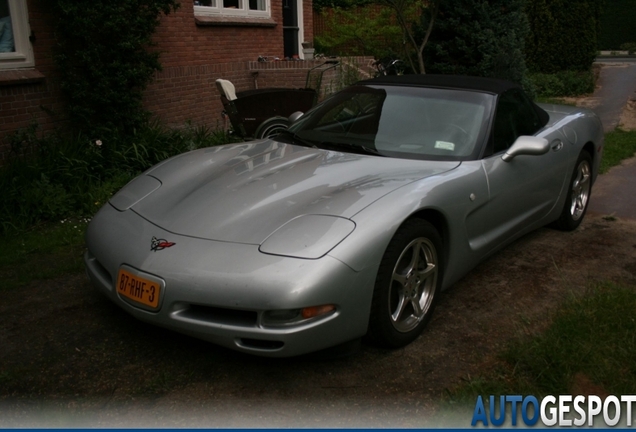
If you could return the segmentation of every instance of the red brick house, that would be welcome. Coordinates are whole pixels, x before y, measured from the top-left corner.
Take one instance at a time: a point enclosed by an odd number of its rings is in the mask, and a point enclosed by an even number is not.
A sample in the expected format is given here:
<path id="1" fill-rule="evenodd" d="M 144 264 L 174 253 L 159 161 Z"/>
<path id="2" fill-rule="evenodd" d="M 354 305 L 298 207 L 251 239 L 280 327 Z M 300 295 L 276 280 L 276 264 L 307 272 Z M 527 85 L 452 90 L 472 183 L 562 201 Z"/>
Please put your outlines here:
<path id="1" fill-rule="evenodd" d="M 161 18 L 161 24 L 155 36 L 163 67 L 146 91 L 144 104 L 168 125 L 180 126 L 189 121 L 214 127 L 221 121 L 222 105 L 214 83 L 217 78 L 230 79 L 239 91 L 261 87 L 303 87 L 307 69 L 314 65 L 314 61 L 258 61 L 259 55 L 270 60 L 284 57 L 303 59 L 302 42 L 313 41 L 312 0 L 182 0 L 181 6 L 176 12 Z M 43 8 L 41 0 L 0 0 L 0 29 L 5 31 L 10 26 L 13 40 L 0 32 L 0 161 L 7 156 L 9 149 L 7 135 L 36 121 L 40 131 L 48 131 L 64 119 L 57 74 L 52 59 L 54 36 L 52 19 Z"/>

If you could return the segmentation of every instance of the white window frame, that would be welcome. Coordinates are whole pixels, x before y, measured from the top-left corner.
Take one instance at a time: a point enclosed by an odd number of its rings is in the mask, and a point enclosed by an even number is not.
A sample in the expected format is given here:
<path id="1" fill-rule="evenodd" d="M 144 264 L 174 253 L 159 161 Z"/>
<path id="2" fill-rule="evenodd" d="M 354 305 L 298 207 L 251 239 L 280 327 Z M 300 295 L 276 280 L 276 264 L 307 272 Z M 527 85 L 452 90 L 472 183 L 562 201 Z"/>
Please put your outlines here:
<path id="1" fill-rule="evenodd" d="M 26 0 L 8 0 L 14 39 L 15 51 L 6 53 L 0 53 L 0 70 L 23 68 L 31 68 L 35 66 L 32 47 L 29 38 L 31 33 L 29 25 L 28 14 Z"/>
<path id="2" fill-rule="evenodd" d="M 232 16 L 243 17 L 266 18 L 270 18 L 271 14 L 270 3 L 271 0 L 261 0 L 265 2 L 265 10 L 249 10 L 249 0 L 238 0 L 239 8 L 223 8 L 223 0 L 212 0 L 212 6 L 203 6 L 193 5 L 195 16 Z"/>

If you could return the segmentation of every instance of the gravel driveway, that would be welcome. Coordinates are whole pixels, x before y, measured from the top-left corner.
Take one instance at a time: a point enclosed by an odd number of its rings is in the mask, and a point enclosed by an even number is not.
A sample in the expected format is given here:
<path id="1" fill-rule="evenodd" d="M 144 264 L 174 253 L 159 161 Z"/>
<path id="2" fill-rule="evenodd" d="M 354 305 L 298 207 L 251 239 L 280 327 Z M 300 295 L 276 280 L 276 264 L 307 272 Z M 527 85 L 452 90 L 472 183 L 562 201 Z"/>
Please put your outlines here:
<path id="1" fill-rule="evenodd" d="M 563 296 L 582 292 L 597 279 L 636 284 L 636 221 L 588 216 L 578 231 L 564 233 L 545 228 L 525 236 L 478 267 L 444 294 L 431 324 L 418 340 L 404 349 L 390 351 L 364 346 L 353 356 L 331 360 L 309 358 L 278 360 L 247 356 L 136 321 L 96 292 L 81 275 L 33 284 L 6 294 L 0 308 L 0 383 L 0 427 L 27 426 L 65 426 L 324 427 L 419 427 L 439 423 L 438 400 L 448 390 L 494 365 L 499 348 L 516 335 L 542 328 L 550 312 Z M 466 427 L 471 417 L 448 419 Z"/>

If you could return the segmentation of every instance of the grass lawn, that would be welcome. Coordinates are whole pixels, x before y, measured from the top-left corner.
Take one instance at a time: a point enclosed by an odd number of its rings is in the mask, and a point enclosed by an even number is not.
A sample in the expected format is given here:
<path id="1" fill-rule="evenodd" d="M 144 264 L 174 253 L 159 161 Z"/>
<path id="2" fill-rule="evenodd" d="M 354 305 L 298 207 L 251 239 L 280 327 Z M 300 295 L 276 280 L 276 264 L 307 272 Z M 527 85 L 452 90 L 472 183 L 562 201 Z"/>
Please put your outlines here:
<path id="1" fill-rule="evenodd" d="M 17 235 L 6 236 L 2 238 L 3 248 L 0 248 L 0 276 L 3 282 L 0 286 L 0 291 L 10 289 L 16 289 L 35 280 L 43 280 L 55 278 L 70 273 L 78 273 L 83 271 L 84 233 L 89 219 L 74 220 L 68 219 L 57 222 L 34 227 Z"/>
<path id="2" fill-rule="evenodd" d="M 526 334 L 511 342 L 500 355 L 500 363 L 490 374 L 471 379 L 451 394 L 450 401 L 473 406 L 477 396 L 516 394 L 553 395 L 576 393 L 577 385 L 593 383 L 595 389 L 601 389 L 608 394 L 632 394 L 636 388 L 636 286 L 618 286 L 608 282 L 591 288 L 582 296 L 572 297 L 563 303 L 551 319 L 550 324 L 539 332 L 531 328 L 526 328 Z"/>
<path id="3" fill-rule="evenodd" d="M 605 134 L 605 143 L 603 153 L 603 158 L 601 162 L 600 172 L 605 173 L 613 166 L 620 164 L 622 160 L 633 157 L 636 152 L 636 131 L 626 131 L 619 129 Z"/>

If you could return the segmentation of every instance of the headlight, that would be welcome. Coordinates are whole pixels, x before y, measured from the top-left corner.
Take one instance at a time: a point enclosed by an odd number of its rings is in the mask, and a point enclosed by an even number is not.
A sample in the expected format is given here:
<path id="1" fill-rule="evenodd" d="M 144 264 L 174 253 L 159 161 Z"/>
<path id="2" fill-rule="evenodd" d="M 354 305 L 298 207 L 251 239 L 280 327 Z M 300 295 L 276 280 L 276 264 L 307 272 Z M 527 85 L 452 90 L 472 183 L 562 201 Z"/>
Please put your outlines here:
<path id="1" fill-rule="evenodd" d="M 112 197 L 110 200 L 111 205 L 120 211 L 126 210 L 133 206 L 151 193 L 158 189 L 162 183 L 154 177 L 146 175 L 141 175 L 131 181 Z"/>
<path id="2" fill-rule="evenodd" d="M 322 215 L 303 215 L 291 220 L 279 228 L 266 239 L 259 247 L 260 252 L 268 254 L 308 259 L 317 259 L 325 255 L 347 237 L 355 229 L 355 223 L 348 219 L 334 216 Z"/>

